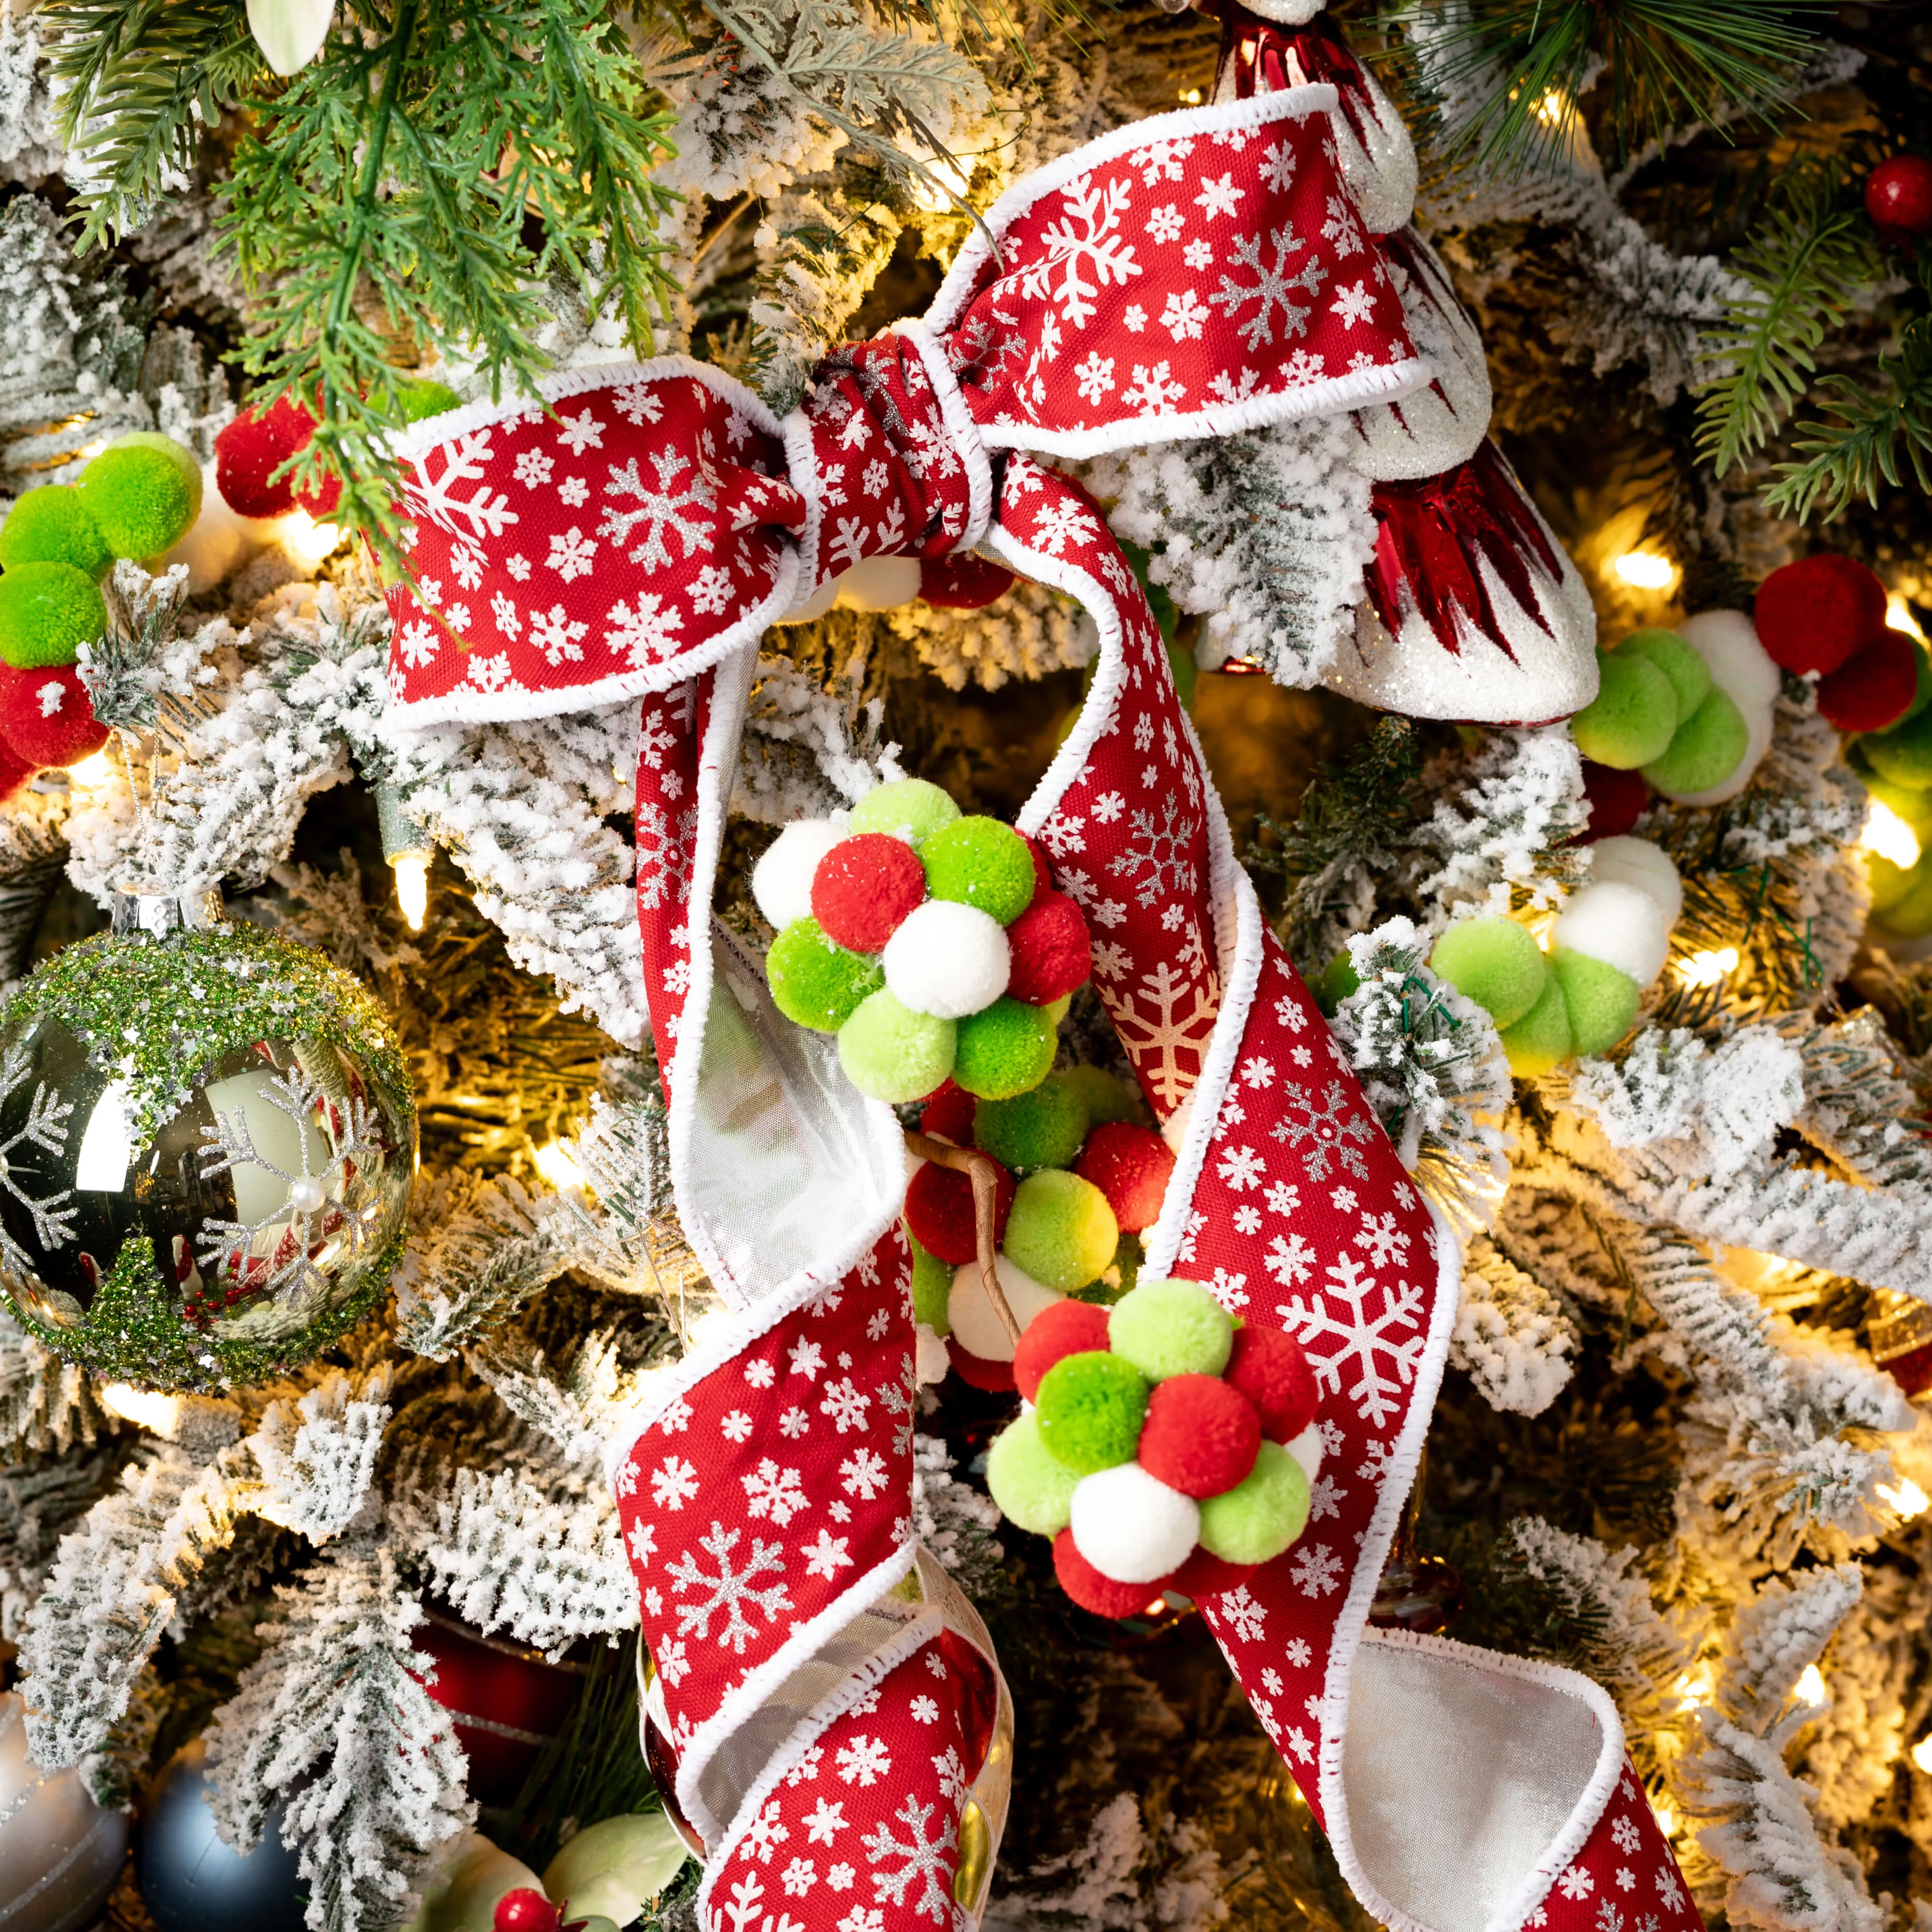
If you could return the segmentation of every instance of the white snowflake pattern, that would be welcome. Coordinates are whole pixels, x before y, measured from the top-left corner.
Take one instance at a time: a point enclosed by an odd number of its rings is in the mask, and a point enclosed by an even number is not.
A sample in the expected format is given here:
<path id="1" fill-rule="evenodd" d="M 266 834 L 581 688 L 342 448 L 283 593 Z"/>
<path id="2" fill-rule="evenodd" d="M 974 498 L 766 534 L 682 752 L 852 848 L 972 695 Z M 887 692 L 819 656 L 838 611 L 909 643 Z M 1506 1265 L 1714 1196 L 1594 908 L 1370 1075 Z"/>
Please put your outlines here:
<path id="1" fill-rule="evenodd" d="M 1102 289 L 1124 284 L 1143 272 L 1121 230 L 1121 218 L 1132 193 L 1130 182 L 1120 177 L 1098 181 L 1090 173 L 1074 177 L 1063 190 L 1057 220 L 1041 230 L 1037 239 L 1040 257 L 1021 273 L 1022 293 L 1034 300 L 1054 300 L 1064 320 L 1075 328 L 1084 328 L 1096 311 L 1094 298 Z"/>
<path id="2" fill-rule="evenodd" d="M 871 1399 L 860 1393 L 848 1376 L 827 1384 L 820 1412 L 832 1418 L 839 1434 L 866 1426 Z"/>
<path id="3" fill-rule="evenodd" d="M 650 1474 L 655 1500 L 659 1508 L 674 1512 L 681 1510 L 685 1503 L 695 1498 L 700 1486 L 694 1465 L 674 1455 L 668 1457 Z"/>
<path id="4" fill-rule="evenodd" d="M 847 1828 L 850 1822 L 844 1816 L 844 1800 L 830 1800 L 821 1796 L 815 1801 L 814 1809 L 804 1821 L 808 1843 L 832 1846 L 838 1832 Z"/>
<path id="5" fill-rule="evenodd" d="M 1258 1186 L 1264 1171 L 1263 1161 L 1251 1147 L 1244 1146 L 1224 1150 L 1217 1171 L 1220 1179 L 1235 1193 Z"/>
<path id="6" fill-rule="evenodd" d="M 884 1741 L 862 1734 L 855 1734 L 849 1743 L 838 1748 L 834 1761 L 838 1775 L 844 1782 L 867 1789 L 890 1772 L 892 1762 L 889 1750 Z"/>
<path id="7" fill-rule="evenodd" d="M 1204 323 L 1210 319 L 1210 310 L 1201 302 L 1194 290 L 1170 292 L 1160 320 L 1176 343 L 1201 338 Z"/>
<path id="8" fill-rule="evenodd" d="M 1206 1285 L 1215 1298 L 1232 1315 L 1247 1305 L 1250 1298 L 1246 1290 L 1246 1274 L 1232 1273 L 1223 1268 L 1216 1267 L 1212 1280 Z"/>
<path id="9" fill-rule="evenodd" d="M 760 1864 L 769 1864 L 774 1851 L 790 1839 L 790 1829 L 781 1820 L 782 1806 L 776 1799 L 766 1804 L 754 1817 L 747 1832 L 743 1849 L 746 1858 L 755 1858 Z"/>
<path id="10" fill-rule="evenodd" d="M 1364 1213 L 1362 1228 L 1355 1238 L 1355 1245 L 1368 1251 L 1368 1264 L 1372 1269 L 1406 1266 L 1411 1236 L 1399 1227 L 1396 1214 L 1392 1210 L 1380 1215 Z"/>
<path id="11" fill-rule="evenodd" d="M 1345 1255 L 1328 1264 L 1326 1281 L 1276 1310 L 1307 1350 L 1319 1386 L 1356 1402 L 1359 1417 L 1380 1430 L 1397 1414 L 1400 1392 L 1414 1381 L 1426 1340 L 1419 1319 L 1424 1302 L 1423 1290 L 1403 1281 L 1390 1288 L 1376 1282 L 1353 1257 Z M 1322 1343 L 1338 1343 L 1332 1352 L 1321 1352 Z M 1352 1371 L 1355 1379 L 1345 1388 L 1344 1379 Z"/>
<path id="12" fill-rule="evenodd" d="M 794 1609 L 783 1576 L 784 1566 L 782 1545 L 754 1538 L 742 1569 L 734 1568 L 733 1555 L 743 1534 L 714 1520 L 710 1532 L 699 1540 L 698 1547 L 711 1556 L 716 1574 L 707 1574 L 689 1550 L 667 1568 L 674 1596 L 682 1596 L 688 1590 L 704 1593 L 698 1601 L 676 1604 L 680 1636 L 710 1639 L 712 1618 L 721 1613 L 725 1619 L 715 1642 L 742 1657 L 748 1642 L 758 1635 L 758 1627 L 746 1611 L 746 1604 L 763 1612 L 769 1624 L 777 1624 L 781 1613 Z M 770 1574 L 778 1580 L 760 1586 L 754 1580 Z"/>
<path id="13" fill-rule="evenodd" d="M 1245 1583 L 1224 1593 L 1216 1600 L 1216 1612 L 1238 1640 L 1250 1642 L 1259 1641 L 1264 1633 L 1267 1613 L 1265 1606 L 1256 1600 Z"/>
<path id="14" fill-rule="evenodd" d="M 1169 962 L 1162 961 L 1122 994 L 1122 1003 L 1113 1016 L 1117 1033 L 1137 1064 L 1137 1071 L 1159 1105 L 1170 1110 L 1178 1105 L 1192 1087 L 1219 1005 L 1219 986 L 1211 977 L 1204 982 L 1180 976 Z M 1195 1062 L 1191 1070 L 1182 1066 L 1184 1055 Z"/>
<path id="15" fill-rule="evenodd" d="M 1359 323 L 1368 322 L 1372 316 L 1376 297 L 1364 281 L 1335 290 L 1329 310 L 1331 317 L 1340 320 L 1344 327 L 1352 330 Z"/>
<path id="16" fill-rule="evenodd" d="M 1559 1888 L 1565 1897 L 1574 1900 L 1580 1900 L 1589 1895 L 1594 1889 L 1594 1882 L 1590 1873 L 1580 1864 L 1573 1864 L 1565 1871 L 1558 1882 Z"/>
<path id="17" fill-rule="evenodd" d="M 1076 501 L 1066 498 L 1052 498 L 1042 502 L 1036 512 L 1030 536 L 1034 547 L 1053 556 L 1061 556 L 1070 543 L 1078 546 L 1094 542 L 1100 534 L 1097 520 Z"/>
<path id="18" fill-rule="evenodd" d="M 886 1487 L 886 1466 L 882 1457 L 872 1450 L 860 1448 L 841 1464 L 839 1471 L 847 1495 L 857 1495 L 868 1503 Z"/>
<path id="19" fill-rule="evenodd" d="M 585 538 L 578 527 L 573 525 L 566 532 L 552 535 L 547 562 L 567 583 L 590 573 L 597 547 L 595 539 Z"/>
<path id="20" fill-rule="evenodd" d="M 1195 197 L 1196 205 L 1202 208 L 1207 218 L 1210 220 L 1220 215 L 1237 216 L 1238 203 L 1244 196 L 1246 190 L 1234 185 L 1231 171 L 1216 181 L 1204 178 L 1200 194 Z"/>
<path id="21" fill-rule="evenodd" d="M 788 1526 L 794 1516 L 810 1506 L 802 1486 L 800 1472 L 797 1468 L 782 1468 L 774 1458 L 764 1458 L 755 1471 L 744 1474 L 740 1480 L 747 1498 L 748 1514 L 758 1519 L 769 1516 L 780 1528 Z"/>
<path id="22" fill-rule="evenodd" d="M 588 624 L 570 618 L 561 604 L 556 604 L 548 612 L 534 612 L 530 617 L 530 644 L 542 652 L 547 662 L 554 668 L 564 662 L 580 660 L 583 656 L 580 641 L 587 633 Z"/>
<path id="23" fill-rule="evenodd" d="M 448 440 L 412 462 L 412 476 L 404 483 L 405 506 L 410 515 L 423 516 L 451 536 L 460 536 L 459 519 L 472 538 L 496 538 L 520 520 L 504 492 L 491 489 L 487 481 L 494 456 L 491 444 L 494 425 Z M 441 472 L 433 475 L 431 466 L 439 456 L 443 460 Z M 466 484 L 477 485 L 466 495 L 458 494 Z M 452 567 L 462 574 L 453 550 Z"/>
<path id="24" fill-rule="evenodd" d="M 1299 1550 L 1291 1564 L 1291 1576 L 1296 1586 L 1305 1596 L 1324 1596 L 1337 1588 L 1343 1565 L 1340 1559 L 1332 1554 L 1327 1545 L 1319 1544 Z"/>
<path id="25" fill-rule="evenodd" d="M 854 1567 L 854 1559 L 848 1554 L 849 1538 L 833 1538 L 823 1526 L 819 1530 L 816 1543 L 803 1545 L 800 1552 L 806 1559 L 807 1574 L 831 1582 L 840 1568 Z"/>
<path id="26" fill-rule="evenodd" d="M 602 447 L 603 425 L 588 406 L 575 418 L 560 412 L 559 442 L 574 456 L 581 456 L 587 448 Z"/>
<path id="27" fill-rule="evenodd" d="M 640 668 L 665 661 L 680 647 L 675 634 L 682 628 L 682 614 L 675 608 L 666 608 L 658 596 L 640 592 L 636 597 L 634 610 L 629 599 L 614 603 L 607 614 L 604 644 L 613 652 L 627 657 L 632 668 Z"/>
<path id="28" fill-rule="evenodd" d="M 543 451 L 532 449 L 519 453 L 513 467 L 516 480 L 527 488 L 536 488 L 548 482 L 554 470 L 554 458 Z"/>
<path id="29" fill-rule="evenodd" d="M 1185 385 L 1172 376 L 1169 362 L 1162 359 L 1148 368 L 1136 364 L 1133 367 L 1130 385 L 1123 393 L 1123 400 L 1153 416 L 1172 413 L 1171 405 L 1186 394 Z"/>
<path id="30" fill-rule="evenodd" d="M 1115 388 L 1114 358 L 1101 356 L 1097 350 L 1091 352 L 1073 370 L 1082 399 L 1090 404 L 1097 404 Z"/>

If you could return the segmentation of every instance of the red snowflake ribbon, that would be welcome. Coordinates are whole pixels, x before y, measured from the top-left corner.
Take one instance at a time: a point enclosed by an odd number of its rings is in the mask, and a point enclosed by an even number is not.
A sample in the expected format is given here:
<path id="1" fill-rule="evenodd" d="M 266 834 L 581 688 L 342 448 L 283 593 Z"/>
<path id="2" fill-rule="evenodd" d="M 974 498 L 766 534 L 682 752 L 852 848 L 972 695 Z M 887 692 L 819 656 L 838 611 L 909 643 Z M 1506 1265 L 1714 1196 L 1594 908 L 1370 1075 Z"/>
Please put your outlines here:
<path id="1" fill-rule="evenodd" d="M 842 568 L 881 554 L 934 560 L 970 548 L 1079 598 L 1100 629 L 1100 663 L 1082 716 L 1022 818 L 1093 929 L 1095 982 L 1178 1158 L 1148 1267 L 1194 1275 L 1245 1318 L 1293 1328 L 1316 1366 L 1327 1457 L 1310 1528 L 1295 1550 L 1204 1609 L 1258 1712 L 1299 1773 L 1364 1902 L 1391 1926 L 1625 1930 L 1618 1899 L 1674 1867 L 1653 1821 L 1621 1798 L 1622 1737 L 1607 1700 L 1580 1679 L 1443 1644 L 1406 1644 L 1366 1632 L 1366 1609 L 1416 1463 L 1454 1321 L 1457 1253 L 1408 1179 L 1241 874 L 1146 600 L 1090 498 L 1026 455 L 1219 434 L 1406 393 L 1422 381 L 1388 272 L 1337 171 L 1332 87 L 1317 85 L 1123 128 L 1018 185 L 962 251 L 928 321 L 827 358 L 803 410 L 782 423 L 723 374 L 682 361 L 574 373 L 545 386 L 556 411 L 465 410 L 417 427 L 405 440 L 417 595 L 398 590 L 391 674 L 398 722 L 518 718 L 644 694 L 636 808 L 642 955 L 670 1106 L 671 1175 L 684 1229 L 732 1315 L 661 1382 L 612 1448 L 611 1468 L 656 1674 L 647 1705 L 675 1764 L 671 1796 L 708 1852 L 698 1910 L 708 1932 L 940 1932 L 982 1908 L 1010 1774 L 1011 1714 L 984 1630 L 912 1532 L 912 1324 L 898 1124 L 842 1079 L 832 1042 L 777 1016 L 758 967 L 710 917 L 710 896 L 760 633 Z M 1649 1892 L 1629 1898 L 1630 1932 L 1648 1932 Z"/>

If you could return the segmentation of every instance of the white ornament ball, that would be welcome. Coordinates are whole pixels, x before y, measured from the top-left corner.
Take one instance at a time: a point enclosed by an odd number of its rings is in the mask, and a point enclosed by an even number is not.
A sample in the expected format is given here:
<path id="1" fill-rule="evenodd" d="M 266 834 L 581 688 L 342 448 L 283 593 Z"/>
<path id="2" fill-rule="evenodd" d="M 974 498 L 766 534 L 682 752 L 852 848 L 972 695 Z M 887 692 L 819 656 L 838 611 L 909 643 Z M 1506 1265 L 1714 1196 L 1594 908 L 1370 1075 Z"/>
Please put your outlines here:
<path id="1" fill-rule="evenodd" d="M 1641 988 L 1648 987 L 1660 972 L 1667 954 L 1670 930 L 1661 908 L 1649 894 L 1632 884 L 1614 880 L 1590 884 L 1571 896 L 1556 922 L 1552 932 L 1552 946 L 1592 958 L 1622 970 Z"/>
<path id="2" fill-rule="evenodd" d="M 963 1348 L 982 1359 L 995 1361 L 1011 1361 L 1014 1346 L 988 1299 L 976 1261 L 957 1268 L 949 1297 L 947 1316 L 949 1329 Z M 1026 1274 L 1003 1254 L 995 1254 L 995 1273 L 1014 1318 L 1023 1332 L 1042 1310 L 1066 1298 Z"/>
<path id="3" fill-rule="evenodd" d="M 1004 928 L 984 910 L 953 900 L 932 900 L 914 909 L 892 933 L 883 950 L 883 964 L 887 989 L 909 1010 L 943 1018 L 958 1019 L 983 1010 L 1005 992 L 1010 972 L 1010 947 Z"/>
<path id="4" fill-rule="evenodd" d="M 1070 1506 L 1070 1526 L 1076 1547 L 1094 1568 L 1117 1582 L 1149 1584 L 1169 1574 L 1186 1561 L 1198 1539 L 1201 1515 L 1195 1500 L 1157 1480 L 1136 1462 L 1128 1462 L 1084 1478 L 1073 1490 Z"/>
<path id="5" fill-rule="evenodd" d="M 1673 862 L 1661 848 L 1649 841 L 1628 836 L 1618 836 L 1598 840 L 1592 845 L 1591 884 L 1616 881 L 1632 886 L 1652 898 L 1662 910 L 1667 927 L 1674 927 L 1682 910 L 1683 894 L 1680 878 Z"/>
<path id="6" fill-rule="evenodd" d="M 786 825 L 755 866 L 751 881 L 754 898 L 764 916 L 778 930 L 810 914 L 812 880 L 820 860 L 847 836 L 843 813 L 830 818 L 798 820 Z"/>

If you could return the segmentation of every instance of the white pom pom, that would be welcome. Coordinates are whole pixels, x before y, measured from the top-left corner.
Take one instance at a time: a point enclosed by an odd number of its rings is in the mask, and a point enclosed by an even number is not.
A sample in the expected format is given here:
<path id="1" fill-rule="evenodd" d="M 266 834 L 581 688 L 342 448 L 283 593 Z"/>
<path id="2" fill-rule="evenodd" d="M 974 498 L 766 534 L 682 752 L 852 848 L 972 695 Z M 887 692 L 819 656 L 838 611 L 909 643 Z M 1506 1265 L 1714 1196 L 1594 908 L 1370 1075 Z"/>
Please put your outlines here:
<path id="1" fill-rule="evenodd" d="M 928 1324 L 921 1322 L 916 1326 L 916 1378 L 920 1385 L 935 1385 L 944 1380 L 950 1369 L 950 1361 L 944 1340 Z"/>
<path id="2" fill-rule="evenodd" d="M 1674 927 L 1682 908 L 1682 887 L 1676 868 L 1667 854 L 1651 841 L 1621 835 L 1597 841 L 1592 845 L 1591 884 L 1617 881 L 1632 886 L 1650 896 L 1663 911 L 1666 927 Z"/>
<path id="3" fill-rule="evenodd" d="M 810 893 L 812 878 L 819 862 L 846 836 L 844 827 L 832 820 L 805 820 L 787 824 L 754 867 L 751 883 L 754 898 L 763 916 L 778 930 L 811 912 Z"/>
<path id="4" fill-rule="evenodd" d="M 1678 626 L 1681 634 L 1704 657 L 1715 684 L 1736 702 L 1748 726 L 1745 752 L 1736 770 L 1718 784 L 1700 793 L 1666 794 L 1678 802 L 1700 806 L 1726 802 L 1745 789 L 1768 746 L 1772 735 L 1774 706 L 1781 687 L 1781 671 L 1762 647 L 1750 617 L 1736 610 L 1700 612 Z"/>
<path id="5" fill-rule="evenodd" d="M 1570 897 L 1552 929 L 1552 946 L 1576 952 L 1618 968 L 1642 987 L 1647 987 L 1660 971 L 1668 950 L 1669 930 L 1662 909 L 1647 892 L 1620 880 L 1591 884 Z"/>
<path id="6" fill-rule="evenodd" d="M 956 1019 L 981 1012 L 1006 991 L 1010 969 L 1010 948 L 1004 928 L 984 910 L 957 902 L 934 899 L 916 908 L 892 933 L 884 949 L 883 963 L 887 988 L 909 1010 L 940 1018 Z"/>
<path id="7" fill-rule="evenodd" d="M 1070 1525 L 1076 1547 L 1094 1568 L 1117 1582 L 1148 1584 L 1169 1574 L 1188 1558 L 1199 1538 L 1200 1516 L 1196 1502 L 1157 1480 L 1136 1462 L 1128 1462 L 1084 1478 L 1073 1491 L 1070 1504 Z"/>
<path id="8" fill-rule="evenodd" d="M 1324 1444 L 1318 1424 L 1311 1422 L 1304 1430 L 1283 1445 L 1287 1454 L 1300 1468 L 1312 1486 L 1318 1476 L 1324 1455 Z"/>
<path id="9" fill-rule="evenodd" d="M 947 1316 L 950 1330 L 962 1348 L 981 1358 L 996 1361 L 1012 1361 L 1014 1347 L 986 1294 L 976 1261 L 957 1268 L 949 1298 Z M 1028 1276 L 1003 1254 L 995 1254 L 995 1271 L 1012 1312 L 1023 1331 L 1043 1310 L 1066 1298 Z"/>

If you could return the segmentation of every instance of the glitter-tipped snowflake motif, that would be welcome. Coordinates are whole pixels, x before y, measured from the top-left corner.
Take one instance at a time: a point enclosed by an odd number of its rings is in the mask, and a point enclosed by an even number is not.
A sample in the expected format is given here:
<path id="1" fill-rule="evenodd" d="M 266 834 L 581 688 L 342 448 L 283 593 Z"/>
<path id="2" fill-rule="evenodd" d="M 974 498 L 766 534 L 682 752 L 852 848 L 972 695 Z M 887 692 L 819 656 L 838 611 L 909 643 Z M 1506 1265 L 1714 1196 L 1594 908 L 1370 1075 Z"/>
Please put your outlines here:
<path id="1" fill-rule="evenodd" d="M 1171 791 L 1163 796 L 1158 819 L 1152 809 L 1137 808 L 1130 812 L 1131 835 L 1125 850 L 1108 862 L 1108 872 L 1127 881 L 1140 907 L 1150 909 L 1162 897 L 1185 897 L 1196 891 L 1198 871 L 1192 850 L 1198 822 L 1179 808 L 1177 796 Z"/>
<path id="2" fill-rule="evenodd" d="M 67 1187 L 36 1197 L 22 1187 L 12 1157 L 25 1144 L 58 1154 L 66 1146 L 72 1103 L 56 1101 L 42 1082 L 37 1082 L 25 1122 L 0 1144 L 0 1186 L 26 1210 L 33 1222 L 34 1238 L 44 1251 L 64 1246 L 74 1238 L 73 1222 L 78 1209 L 69 1205 L 74 1190 Z M 0 1065 L 0 1103 L 6 1101 L 24 1084 L 31 1069 L 26 1040 L 10 1043 Z M 10 1265 L 31 1271 L 34 1264 L 0 1222 L 0 1252 Z"/>
<path id="3" fill-rule="evenodd" d="M 1307 1118 L 1299 1120 L 1284 1117 L 1271 1131 L 1273 1138 L 1300 1155 L 1306 1178 L 1316 1183 L 1328 1178 L 1336 1163 L 1358 1179 L 1367 1180 L 1370 1169 L 1361 1148 L 1373 1142 L 1375 1130 L 1366 1117 L 1354 1110 L 1343 1085 L 1331 1081 L 1318 1105 L 1307 1089 L 1292 1096 L 1288 1105 Z"/>
<path id="4" fill-rule="evenodd" d="M 680 1636 L 710 1640 L 712 1618 L 722 1614 L 724 1621 L 714 1641 L 740 1657 L 759 1631 L 744 1607 L 748 1604 L 763 1612 L 768 1622 L 776 1622 L 781 1612 L 793 1609 L 783 1575 L 784 1566 L 782 1544 L 755 1537 L 742 1569 L 734 1568 L 734 1554 L 742 1534 L 714 1520 L 710 1532 L 699 1540 L 698 1548 L 710 1555 L 716 1574 L 707 1574 L 688 1550 L 667 1567 L 674 1595 L 682 1597 L 688 1591 L 703 1593 L 697 1600 L 676 1604 Z M 768 1574 L 777 1576 L 778 1581 L 760 1586 L 755 1580 Z"/>
<path id="5" fill-rule="evenodd" d="M 657 475 L 657 488 L 644 482 L 634 457 L 621 466 L 610 466 L 604 494 L 616 499 L 636 499 L 636 507 L 607 506 L 596 534 L 620 544 L 627 543 L 640 524 L 644 535 L 628 554 L 630 560 L 650 570 L 669 570 L 674 562 L 665 534 L 674 532 L 680 541 L 683 557 L 688 560 L 712 534 L 713 519 L 691 514 L 716 508 L 716 494 L 702 473 L 694 470 L 691 460 L 668 449 L 652 454 L 649 459 Z"/>
<path id="6" fill-rule="evenodd" d="M 331 1096 L 309 1074 L 298 1068 L 271 1078 L 260 1090 L 260 1100 L 291 1122 L 300 1166 L 285 1168 L 260 1149 L 242 1106 L 227 1114 L 214 1108 L 216 1126 L 200 1130 L 206 1144 L 199 1150 L 204 1180 L 249 1166 L 283 1181 L 282 1199 L 267 1214 L 248 1222 L 209 1216 L 196 1234 L 196 1264 L 228 1284 L 278 1294 L 292 1287 L 322 1292 L 332 1285 L 313 1258 L 326 1240 L 339 1240 L 351 1255 L 362 1252 L 371 1238 L 371 1224 L 345 1202 L 362 1166 L 386 1151 L 375 1112 L 361 1096 Z M 318 1165 L 313 1158 L 318 1130 L 328 1156 Z"/>
<path id="7" fill-rule="evenodd" d="M 880 1822 L 862 1842 L 868 1861 L 876 1864 L 890 1859 L 900 1861 L 895 1870 L 874 1872 L 871 1876 L 877 1899 L 903 1908 L 914 1886 L 920 1887 L 911 1910 L 944 1927 L 951 1918 L 952 1853 L 956 1840 L 956 1827 L 943 1819 L 937 1835 L 928 1836 L 928 1825 L 937 1808 L 908 1796 L 890 1822 Z M 892 1827 L 902 1822 L 908 1829 L 905 1840 L 898 1839 Z"/>

